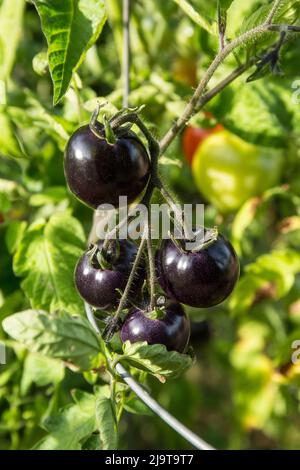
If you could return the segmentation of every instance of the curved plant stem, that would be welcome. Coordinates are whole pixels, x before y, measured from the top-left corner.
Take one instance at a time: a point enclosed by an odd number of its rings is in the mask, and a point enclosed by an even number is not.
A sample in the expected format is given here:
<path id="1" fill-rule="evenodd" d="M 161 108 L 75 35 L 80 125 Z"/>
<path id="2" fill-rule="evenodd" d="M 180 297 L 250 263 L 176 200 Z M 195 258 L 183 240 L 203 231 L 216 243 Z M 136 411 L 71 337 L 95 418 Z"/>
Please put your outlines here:
<path id="1" fill-rule="evenodd" d="M 138 384 L 128 372 L 120 363 L 116 363 L 115 370 L 124 381 L 146 405 L 166 423 L 176 431 L 180 435 L 196 448 L 200 450 L 216 450 L 206 442 L 191 431 L 155 401 L 143 387 Z M 98 334 L 102 335 L 99 329 L 90 306 L 85 303 L 85 308 L 87 317 L 91 325 Z"/>
<path id="2" fill-rule="evenodd" d="M 268 27 L 269 31 L 278 32 L 282 32 L 280 31 L 299 33 L 300 31 L 300 26 L 294 25 L 287 25 L 283 24 L 279 25 L 274 24 L 270 24 Z"/>
<path id="3" fill-rule="evenodd" d="M 273 5 L 265 21 L 265 25 L 266 23 L 267 25 L 272 23 L 273 19 L 279 8 L 281 3 L 282 3 L 282 0 L 275 0 Z"/>
<path id="4" fill-rule="evenodd" d="M 195 91 L 191 99 L 185 108 L 181 116 L 177 120 L 176 122 L 160 141 L 160 151 L 163 153 L 190 119 L 203 105 L 199 107 L 199 101 L 212 77 L 217 69 L 229 55 L 232 52 L 241 45 L 245 45 L 251 41 L 263 35 L 272 31 L 281 31 L 284 29 L 288 31 L 300 31 L 300 27 L 295 26 L 277 25 L 272 25 L 264 23 L 244 33 L 226 45 L 216 56 L 207 70 Z"/>
<path id="5" fill-rule="evenodd" d="M 159 145 L 152 135 L 148 128 L 143 122 L 139 116 L 138 113 L 133 111 L 113 117 L 110 122 L 112 129 L 115 129 L 126 123 L 132 123 L 137 125 L 146 138 L 148 142 L 151 159 L 151 166 L 157 169 L 157 161 L 159 153 Z"/>

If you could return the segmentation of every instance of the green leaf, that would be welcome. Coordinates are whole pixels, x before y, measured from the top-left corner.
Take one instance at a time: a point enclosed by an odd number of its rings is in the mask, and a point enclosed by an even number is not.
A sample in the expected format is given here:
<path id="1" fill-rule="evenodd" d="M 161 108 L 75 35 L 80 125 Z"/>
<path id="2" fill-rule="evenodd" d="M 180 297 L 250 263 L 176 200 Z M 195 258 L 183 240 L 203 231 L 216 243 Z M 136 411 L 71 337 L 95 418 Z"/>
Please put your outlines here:
<path id="1" fill-rule="evenodd" d="M 19 362 L 13 362 L 10 364 L 5 366 L 5 367 L 4 371 L 2 366 L 1 368 L 0 383 L 0 387 L 2 388 L 6 385 L 11 381 L 12 381 L 14 377 L 18 374 L 20 366 Z"/>
<path id="2" fill-rule="evenodd" d="M 22 396 L 25 396 L 28 392 L 32 384 L 42 387 L 51 384 L 56 384 L 62 381 L 64 377 L 65 371 L 64 365 L 61 361 L 48 357 L 38 354 L 31 353 L 27 355 L 24 364 L 22 378 L 20 387 Z"/>
<path id="3" fill-rule="evenodd" d="M 161 155 L 159 159 L 159 164 L 161 165 L 165 165 L 174 166 L 178 168 L 182 168 L 183 166 L 183 164 L 179 159 L 173 158 L 168 157 L 164 155 Z"/>
<path id="4" fill-rule="evenodd" d="M 10 180 L 8 179 L 4 179 L 0 178 L 0 191 L 9 194 L 10 198 L 14 198 L 23 197 L 26 195 L 26 191 L 24 189 L 20 184 L 15 181 Z"/>
<path id="5" fill-rule="evenodd" d="M 220 7 L 224 10 L 228 10 L 233 2 L 233 0 L 219 0 Z"/>
<path id="6" fill-rule="evenodd" d="M 107 396 L 107 387 L 103 386 L 105 387 L 98 388 L 96 402 L 96 416 L 97 426 L 103 450 L 117 450 L 117 431 L 116 420 L 112 403 L 111 398 Z"/>
<path id="7" fill-rule="evenodd" d="M 261 199 L 257 198 L 251 198 L 246 201 L 239 210 L 235 216 L 232 226 L 232 242 L 236 251 L 238 255 L 241 255 L 242 249 L 242 243 L 244 234 L 247 229 L 253 221 L 255 216 L 258 205 L 261 203 Z"/>
<path id="8" fill-rule="evenodd" d="M 43 311 L 27 310 L 15 314 L 5 318 L 2 325 L 5 332 L 14 339 L 21 343 L 34 353 L 39 353 L 54 359 L 60 359 L 71 365 L 84 370 L 89 370 L 92 366 L 99 353 L 99 342 L 96 334 L 92 329 L 89 323 L 85 318 L 72 316 L 67 314 L 55 315 L 51 315 Z"/>
<path id="9" fill-rule="evenodd" d="M 96 400 L 95 396 L 91 394 L 77 390 L 78 391 L 73 392 L 73 397 L 76 402 L 61 409 L 59 413 L 46 419 L 43 425 L 50 434 L 44 438 L 35 445 L 34 450 L 80 450 L 81 446 L 80 441 L 88 437 L 96 428 L 95 410 Z"/>
<path id="10" fill-rule="evenodd" d="M 300 9 L 300 5 L 299 0 L 282 0 L 276 14 L 275 14 L 274 18 L 274 22 L 285 24 L 285 23 L 289 24 L 293 24 L 294 23 L 299 19 Z"/>
<path id="11" fill-rule="evenodd" d="M 76 71 L 83 60 L 88 49 L 95 43 L 101 32 L 106 19 L 105 6 L 104 0 L 49 0 L 46 2 L 42 0 L 35 0 L 34 3 L 40 16 L 43 31 L 48 43 L 48 60 L 51 74 L 54 86 L 54 104 L 57 104 L 67 91 L 69 87 L 74 72 Z"/>
<path id="12" fill-rule="evenodd" d="M 34 56 L 32 63 L 33 69 L 36 74 L 40 76 L 44 76 L 47 72 L 48 68 L 48 59 L 46 51 L 42 51 L 40 52 Z"/>
<path id="13" fill-rule="evenodd" d="M 0 10 L 0 79 L 8 80 L 14 63 L 19 42 L 21 38 L 22 30 L 23 16 L 25 4 L 25 0 L 3 0 Z"/>
<path id="14" fill-rule="evenodd" d="M 189 355 L 185 354 L 181 354 L 175 351 L 168 351 L 164 345 L 160 344 L 148 345 L 147 342 L 139 342 L 131 344 L 128 340 L 123 345 L 124 356 L 121 357 L 126 360 L 129 364 L 139 369 L 144 370 L 153 375 L 163 376 L 169 378 L 177 377 L 186 371 L 192 365 L 193 361 Z"/>
<path id="15" fill-rule="evenodd" d="M 277 287 L 277 294 L 279 298 L 287 294 L 291 288 L 295 280 L 295 276 L 300 270 L 300 253 L 290 250 L 280 250 L 259 257 L 256 262 L 246 267 L 246 272 L 260 277 L 264 276 L 267 280 L 275 282 Z"/>
<path id="16" fill-rule="evenodd" d="M 73 276 L 75 266 L 85 247 L 84 242 L 85 238 L 83 230 L 79 222 L 67 213 L 60 213 L 52 216 L 47 223 L 43 220 L 37 221 L 28 228 L 19 245 L 14 257 L 14 270 L 17 276 L 21 276 L 25 278 L 22 282 L 22 287 L 34 308 L 41 309 L 52 312 L 58 310 L 63 310 L 77 314 L 82 311 L 82 302 L 77 293 L 74 285 Z"/>
<path id="17" fill-rule="evenodd" d="M 0 311 L 3 306 L 5 301 L 4 299 L 4 296 L 2 290 L 0 290 Z"/>
<path id="18" fill-rule="evenodd" d="M 287 336 L 278 349 L 277 354 L 275 359 L 275 363 L 277 367 L 284 365 L 291 364 L 291 358 L 296 348 L 292 345 L 295 341 L 299 341 L 300 337 L 300 328 L 296 328 Z"/>

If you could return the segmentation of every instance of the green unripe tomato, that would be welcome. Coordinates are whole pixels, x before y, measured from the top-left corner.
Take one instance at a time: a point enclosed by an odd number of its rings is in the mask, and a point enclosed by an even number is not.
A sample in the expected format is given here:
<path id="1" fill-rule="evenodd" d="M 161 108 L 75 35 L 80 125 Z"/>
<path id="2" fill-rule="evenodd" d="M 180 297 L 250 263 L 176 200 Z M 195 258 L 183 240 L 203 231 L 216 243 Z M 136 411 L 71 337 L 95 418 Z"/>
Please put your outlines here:
<path id="1" fill-rule="evenodd" d="M 228 131 L 224 130 L 209 136 L 197 149 L 192 164 L 192 170 L 197 187 L 207 200 L 213 204 L 221 213 L 235 211 L 249 198 L 260 195 L 265 190 L 278 184 L 280 180 L 283 163 L 283 151 L 271 148 L 259 147 L 245 141 Z"/>

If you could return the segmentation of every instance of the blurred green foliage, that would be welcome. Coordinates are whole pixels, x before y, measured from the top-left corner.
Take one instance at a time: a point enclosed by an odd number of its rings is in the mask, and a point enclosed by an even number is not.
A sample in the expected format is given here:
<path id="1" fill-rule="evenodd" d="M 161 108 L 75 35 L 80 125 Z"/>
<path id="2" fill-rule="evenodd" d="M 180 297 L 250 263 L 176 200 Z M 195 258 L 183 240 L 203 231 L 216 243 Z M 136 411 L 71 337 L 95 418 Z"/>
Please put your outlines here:
<path id="1" fill-rule="evenodd" d="M 293 101 L 293 84 L 299 74 L 300 38 L 291 34 L 282 51 L 281 64 L 285 78 L 268 76 L 246 85 L 246 74 L 220 93 L 207 107 L 223 125 L 244 139 L 256 144 L 284 148 L 286 162 L 280 187 L 274 188 L 245 203 L 237 213 L 224 216 L 208 204 L 206 212 L 206 225 L 216 225 L 233 241 L 241 260 L 242 272 L 240 281 L 230 300 L 218 307 L 205 310 L 187 309 L 193 320 L 192 341 L 197 360 L 184 377 L 161 384 L 156 378 L 149 378 L 149 386 L 160 403 L 202 437 L 218 448 L 300 448 L 300 365 L 291 362 L 293 340 L 300 339 L 300 126 L 300 105 Z M 56 90 L 57 107 L 53 107 L 53 88 L 45 54 L 47 45 L 34 4 L 24 1 L 1 0 L 0 5 L 0 247 L 0 320 L 30 307 L 55 311 L 61 307 L 71 313 L 84 311 L 73 285 L 72 271 L 92 224 L 92 212 L 77 202 L 66 189 L 63 171 L 63 151 L 68 136 L 83 122 L 87 122 L 98 99 L 110 102 L 102 111 L 108 113 L 122 106 L 122 82 L 121 78 L 122 44 L 120 0 L 107 0 L 108 19 L 97 42 L 83 54 L 80 67 L 74 66 L 74 75 L 66 95 Z M 182 109 L 217 51 L 216 1 L 194 0 L 189 2 L 211 27 L 210 33 L 202 28 L 180 8 L 180 2 L 165 2 L 133 0 L 131 30 L 132 60 L 130 106 L 144 105 L 143 117 L 156 136 L 163 136 Z M 63 405 L 68 405 L 64 412 L 93 429 L 93 424 L 86 420 L 85 410 L 95 406 L 91 393 L 93 385 L 105 383 L 91 372 L 82 374 L 65 366 L 59 359 L 40 355 L 41 351 L 31 352 L 0 330 L 0 339 L 7 343 L 7 365 L 0 365 L 0 449 L 29 449 L 45 435 L 45 429 L 55 435 L 55 423 L 51 418 Z M 121 424 L 120 448 L 163 449 L 188 447 L 185 442 L 156 417 L 151 415 L 132 395 L 126 406 L 127 412 Z M 194 185 L 190 169 L 184 161 L 179 137 L 169 148 L 162 159 L 161 174 L 182 201 L 188 203 L 205 201 Z M 227 3 L 228 39 L 258 23 L 269 12 L 270 2 L 235 0 Z M 250 54 L 261 54 L 277 40 L 275 33 L 229 57 L 216 73 L 212 85 L 229 73 Z M 283 1 L 276 18 L 278 22 L 299 23 L 299 1 Z M 81 446 L 93 449 L 93 439 L 86 440 L 83 432 Z M 200 112 L 192 121 L 200 126 L 205 116 Z M 72 397 L 71 390 L 81 389 L 81 395 Z M 51 255 L 51 260 L 43 254 L 45 244 Z M 105 401 L 105 388 L 96 399 Z M 71 448 L 80 444 L 68 441 Z"/>

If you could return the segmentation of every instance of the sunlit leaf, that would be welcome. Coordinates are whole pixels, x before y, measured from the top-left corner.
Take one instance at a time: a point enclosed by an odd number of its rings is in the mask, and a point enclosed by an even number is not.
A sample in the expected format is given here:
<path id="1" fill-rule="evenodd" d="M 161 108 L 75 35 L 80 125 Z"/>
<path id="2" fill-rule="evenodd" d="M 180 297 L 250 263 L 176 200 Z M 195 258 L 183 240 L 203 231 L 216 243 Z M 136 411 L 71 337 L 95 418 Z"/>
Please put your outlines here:
<path id="1" fill-rule="evenodd" d="M 145 342 L 139 342 L 131 344 L 128 340 L 123 345 L 124 356 L 121 356 L 131 365 L 154 375 L 159 375 L 167 377 L 175 377 L 180 375 L 186 371 L 193 363 L 192 358 L 186 354 L 181 354 L 175 351 L 168 351 L 164 345 L 160 344 L 149 345 Z"/>
<path id="2" fill-rule="evenodd" d="M 99 436 L 101 443 L 101 448 L 104 450 L 113 450 L 117 449 L 117 428 L 116 419 L 113 407 L 114 405 L 112 402 L 109 392 L 109 388 L 104 386 L 105 387 L 98 387 L 96 394 L 96 419 L 97 425 L 99 432 Z"/>
<path id="3" fill-rule="evenodd" d="M 25 4 L 25 0 L 3 0 L 0 10 L 0 78 L 6 80 L 10 75 L 14 63 L 19 42 L 21 38 L 22 30 L 23 16 Z"/>
<path id="4" fill-rule="evenodd" d="M 51 384 L 56 384 L 62 381 L 64 377 L 65 368 L 63 362 L 39 354 L 35 354 L 29 353 L 24 362 L 24 366 L 22 375 L 21 388 L 21 392 L 24 396 L 27 394 L 32 384 L 35 384 L 42 387 Z"/>

